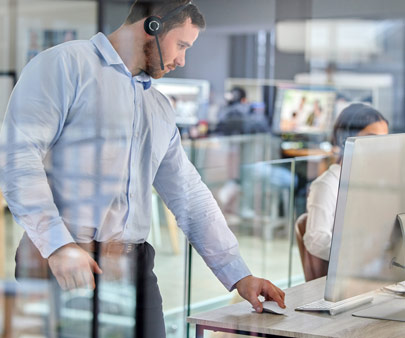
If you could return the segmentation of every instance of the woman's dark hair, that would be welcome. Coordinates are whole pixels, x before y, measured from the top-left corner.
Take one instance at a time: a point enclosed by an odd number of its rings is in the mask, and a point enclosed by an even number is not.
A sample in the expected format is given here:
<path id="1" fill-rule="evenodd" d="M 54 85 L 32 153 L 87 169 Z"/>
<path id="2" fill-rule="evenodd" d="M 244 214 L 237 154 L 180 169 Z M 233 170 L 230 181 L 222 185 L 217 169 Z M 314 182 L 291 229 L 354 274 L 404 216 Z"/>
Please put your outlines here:
<path id="1" fill-rule="evenodd" d="M 376 122 L 385 121 L 388 126 L 388 122 L 381 113 L 372 107 L 368 105 L 360 103 L 355 103 L 347 107 L 341 112 L 334 125 L 333 132 L 333 137 L 332 141 L 333 145 L 338 146 L 341 150 L 341 154 L 343 154 L 344 144 L 347 138 L 352 136 L 356 136 L 360 131 L 367 127 L 367 126 Z"/>
<path id="2" fill-rule="evenodd" d="M 154 16 L 163 17 L 173 10 L 187 4 L 191 0 L 136 0 L 132 5 L 128 16 L 124 24 L 131 24 L 150 16 Z M 197 26 L 201 30 L 205 29 L 206 24 L 203 16 L 196 5 L 190 4 L 177 14 L 169 18 L 164 22 L 162 32 L 161 34 L 165 34 L 172 29 L 183 24 L 189 17 L 193 25 Z"/>

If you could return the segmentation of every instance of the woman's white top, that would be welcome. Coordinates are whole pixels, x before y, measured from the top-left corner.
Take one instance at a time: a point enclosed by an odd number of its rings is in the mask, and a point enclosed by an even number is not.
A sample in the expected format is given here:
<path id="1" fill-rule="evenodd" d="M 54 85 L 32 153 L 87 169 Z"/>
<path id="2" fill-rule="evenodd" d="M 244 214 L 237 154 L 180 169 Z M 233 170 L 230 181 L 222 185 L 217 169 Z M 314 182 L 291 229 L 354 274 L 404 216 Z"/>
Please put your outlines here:
<path id="1" fill-rule="evenodd" d="M 307 202 L 307 207 L 308 215 L 305 235 L 303 238 L 306 249 L 313 255 L 325 260 L 329 260 L 331 241 L 336 207 L 341 166 L 337 164 L 334 164 L 311 184 Z"/>

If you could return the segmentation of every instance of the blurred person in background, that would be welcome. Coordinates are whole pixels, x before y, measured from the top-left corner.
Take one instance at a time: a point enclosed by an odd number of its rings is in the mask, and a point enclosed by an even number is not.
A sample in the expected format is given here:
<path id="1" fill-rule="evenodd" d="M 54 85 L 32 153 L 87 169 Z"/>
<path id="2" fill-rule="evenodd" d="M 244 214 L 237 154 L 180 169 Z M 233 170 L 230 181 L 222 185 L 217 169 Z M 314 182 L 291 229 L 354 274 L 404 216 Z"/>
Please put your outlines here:
<path id="1" fill-rule="evenodd" d="M 246 92 L 242 87 L 235 87 L 225 94 L 225 98 L 228 104 L 218 111 L 218 123 L 214 133 L 226 135 L 247 134 L 253 134 L 268 131 L 268 123 L 264 116 L 258 116 L 250 103 L 248 102 Z"/>

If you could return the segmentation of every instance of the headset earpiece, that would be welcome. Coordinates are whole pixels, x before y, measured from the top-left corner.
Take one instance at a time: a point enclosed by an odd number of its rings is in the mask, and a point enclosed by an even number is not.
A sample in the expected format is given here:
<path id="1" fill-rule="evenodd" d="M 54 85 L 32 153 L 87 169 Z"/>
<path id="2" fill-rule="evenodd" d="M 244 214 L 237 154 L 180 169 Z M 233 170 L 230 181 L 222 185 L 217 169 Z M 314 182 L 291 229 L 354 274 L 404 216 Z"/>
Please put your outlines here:
<path id="1" fill-rule="evenodd" d="M 178 7 L 174 9 L 161 18 L 157 16 L 151 16 L 147 18 L 146 19 L 144 23 L 144 28 L 146 33 L 150 35 L 155 36 L 160 34 L 163 28 L 163 23 L 172 17 L 178 14 L 182 11 L 188 6 L 192 4 L 191 0 L 188 3 Z"/>
<path id="2" fill-rule="evenodd" d="M 149 16 L 144 22 L 144 29 L 146 33 L 152 36 L 154 36 L 159 35 L 162 30 L 163 26 L 162 20 L 159 17 L 155 16 Z"/>

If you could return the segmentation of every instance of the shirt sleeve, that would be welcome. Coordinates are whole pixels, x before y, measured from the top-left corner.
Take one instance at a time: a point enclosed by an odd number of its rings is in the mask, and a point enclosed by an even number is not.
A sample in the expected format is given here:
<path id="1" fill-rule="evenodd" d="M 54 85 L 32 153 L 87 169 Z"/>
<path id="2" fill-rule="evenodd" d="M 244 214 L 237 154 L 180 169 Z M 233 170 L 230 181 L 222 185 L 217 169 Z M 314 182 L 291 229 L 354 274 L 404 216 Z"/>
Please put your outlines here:
<path id="1" fill-rule="evenodd" d="M 178 224 L 185 234 L 192 245 L 202 257 L 208 266 L 228 290 L 232 290 L 236 282 L 251 274 L 240 254 L 237 239 L 227 225 L 225 219 L 209 189 L 202 181 L 200 176 L 195 168 L 188 159 L 182 147 L 179 133 L 176 127 L 175 134 L 171 141 L 169 148 L 159 168 L 154 181 L 154 186 L 168 207 L 174 214 Z"/>
<path id="2" fill-rule="evenodd" d="M 17 223 L 23 227 L 44 258 L 60 247 L 74 240 L 62 220 L 53 198 L 44 167 L 44 160 L 48 152 L 57 140 L 62 130 L 74 93 L 74 87 L 68 71 L 68 61 L 56 53 L 53 48 L 35 57 L 25 68 L 11 95 L 0 135 L 0 186 L 10 209 Z"/>
<path id="3" fill-rule="evenodd" d="M 303 240 L 308 251 L 315 256 L 325 260 L 329 260 L 331 242 L 337 197 L 335 190 L 338 188 L 330 186 L 334 182 L 327 182 L 320 180 L 312 184 L 310 190 L 307 202 L 307 208 L 308 214 L 306 230 Z M 338 186 L 338 181 L 336 183 Z"/>

